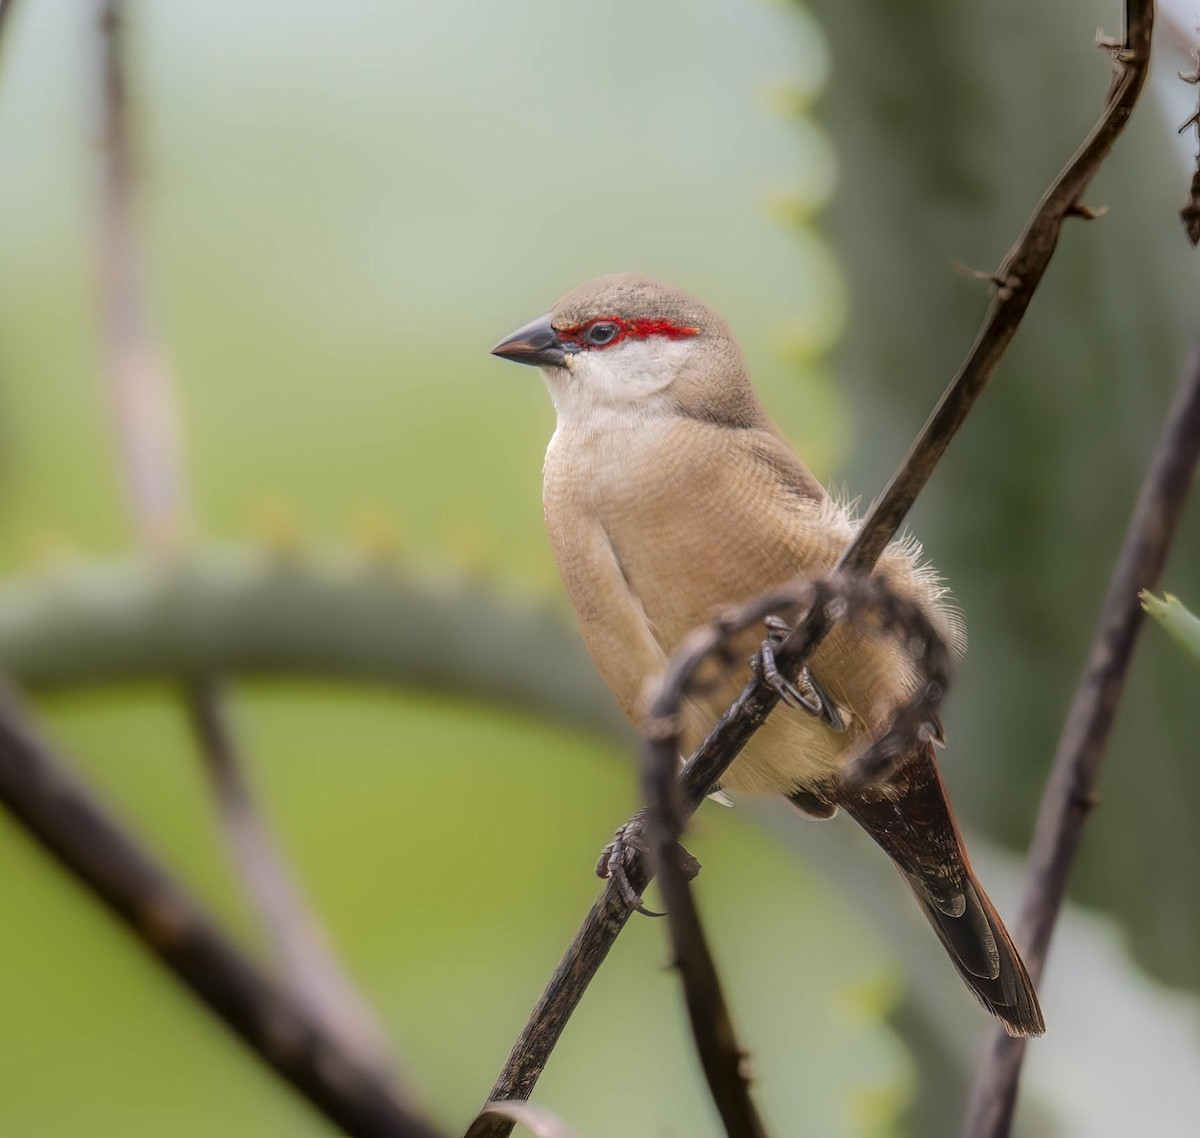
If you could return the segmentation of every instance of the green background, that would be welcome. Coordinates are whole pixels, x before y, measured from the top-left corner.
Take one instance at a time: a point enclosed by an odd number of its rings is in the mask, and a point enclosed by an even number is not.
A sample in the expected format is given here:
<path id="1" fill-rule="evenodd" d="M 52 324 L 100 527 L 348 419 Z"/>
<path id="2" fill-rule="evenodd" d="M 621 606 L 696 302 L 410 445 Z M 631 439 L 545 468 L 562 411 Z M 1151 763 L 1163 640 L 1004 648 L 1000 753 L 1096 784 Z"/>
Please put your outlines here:
<path id="1" fill-rule="evenodd" d="M 399 548 L 399 569 L 552 598 L 568 621 L 540 521 L 540 460 L 553 415 L 536 374 L 491 360 L 489 345 L 591 274 L 630 268 L 652 272 L 700 294 L 731 320 L 769 409 L 819 476 L 869 498 L 890 471 L 971 338 L 987 294 L 951 262 L 992 267 L 1101 104 L 1107 65 L 1089 46 L 1094 25 L 1117 18 L 1108 3 L 984 5 L 728 1 L 590 4 L 181 3 L 130 5 L 131 72 L 149 294 L 181 396 L 195 544 L 266 543 L 303 559 L 326 547 Z M 597 887 L 589 867 L 614 826 L 638 805 L 627 751 L 609 736 L 464 698 L 351 683 L 254 679 L 236 687 L 236 721 L 270 820 L 432 1114 L 463 1130 Z M 947 777 L 964 823 L 1020 850 L 1123 524 L 1195 321 L 1196 271 L 1175 217 L 1189 175 L 1151 95 L 1094 193 L 1111 215 L 1071 229 L 1010 359 L 913 517 L 967 614 L 973 644 L 950 702 Z M 970 1057 L 988 1031 L 886 867 L 834 827 L 806 827 L 804 860 L 752 811 L 704 809 L 689 843 L 706 866 L 698 888 L 773 1134 L 952 1134 Z M 94 289 L 100 149 L 96 7 L 76 0 L 21 0 L 7 30 L 0 73 L 0 570 L 40 580 L 131 548 L 99 362 Z M 7 920 L 0 948 L 0 1126 L 20 1135 L 328 1133 L 325 1124 L 255 1064 L 6 821 L 0 829 Z M 1137 960 L 1119 959 L 1120 991 L 1146 994 L 1162 981 L 1193 1018 L 1195 908 L 1182 902 L 1198 859 L 1195 672 L 1153 628 L 1139 660 L 1077 879 L 1079 897 L 1109 913 Z M 635 919 L 555 1052 L 536 1096 L 586 1134 L 717 1134 L 689 1042 L 661 925 Z M 148 683 L 41 697 L 50 732 L 115 809 L 252 948 L 260 941 L 231 877 L 172 687 Z M 1111 992 L 1067 954 L 1045 989 L 1048 1019 L 1081 984 L 1094 997 L 1076 1032 L 1103 1036 Z M 1080 1132 L 1058 1074 L 1034 1084 L 1027 1134 Z M 1195 601 L 1198 529 L 1192 509 L 1167 585 Z M 1091 1088 L 1114 1121 L 1125 1088 Z M 860 861 L 874 894 L 847 880 Z"/>

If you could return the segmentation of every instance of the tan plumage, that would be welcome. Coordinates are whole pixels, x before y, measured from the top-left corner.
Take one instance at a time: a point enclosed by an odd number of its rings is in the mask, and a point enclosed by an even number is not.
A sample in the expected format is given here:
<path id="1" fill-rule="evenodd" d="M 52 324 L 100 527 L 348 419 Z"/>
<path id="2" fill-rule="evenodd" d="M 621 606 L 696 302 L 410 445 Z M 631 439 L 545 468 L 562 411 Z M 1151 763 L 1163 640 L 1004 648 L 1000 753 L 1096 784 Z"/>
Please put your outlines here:
<path id="1" fill-rule="evenodd" d="M 643 689 L 686 633 L 721 610 L 789 580 L 826 573 L 850 538 L 854 523 L 797 458 L 756 402 L 739 350 L 724 323 L 698 300 L 646 278 L 624 275 L 587 282 L 559 301 L 548 322 L 531 324 L 495 349 L 498 354 L 541 365 L 559 417 L 543 467 L 545 516 L 554 553 L 588 649 L 625 713 L 637 722 Z M 978 998 L 1019 1035 L 1042 1031 L 1041 1015 L 1025 970 L 965 858 L 928 746 L 910 757 L 885 792 L 851 802 L 838 797 L 828 776 L 845 762 L 862 733 L 881 727 L 917 682 L 911 661 L 891 642 L 839 626 L 809 661 L 813 675 L 839 706 L 848 728 L 840 733 L 801 711 L 780 704 L 727 772 L 723 785 L 736 791 L 783 793 L 808 814 L 830 816 L 840 804 L 886 849 L 913 887 L 935 929 Z M 934 573 L 920 565 L 918 546 L 911 542 L 889 546 L 877 569 L 896 590 L 920 602 L 953 645 L 962 647 L 962 627 Z M 687 709 L 688 747 L 702 737 L 748 676 L 738 668 Z"/>

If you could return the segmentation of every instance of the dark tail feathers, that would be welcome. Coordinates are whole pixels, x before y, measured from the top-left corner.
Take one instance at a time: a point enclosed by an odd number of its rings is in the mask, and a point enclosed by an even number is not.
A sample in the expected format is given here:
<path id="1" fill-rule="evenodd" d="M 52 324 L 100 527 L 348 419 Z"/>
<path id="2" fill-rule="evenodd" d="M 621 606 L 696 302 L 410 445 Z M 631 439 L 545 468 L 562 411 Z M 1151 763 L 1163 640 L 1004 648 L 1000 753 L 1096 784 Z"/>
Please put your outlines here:
<path id="1" fill-rule="evenodd" d="M 1000 1021 L 1011 1036 L 1032 1036 L 1044 1033 L 1044 1022 L 1034 987 L 1005 927 L 971 869 L 940 780 L 931 747 L 924 747 L 898 769 L 886 788 L 839 802 L 890 856 L 913 889 L 922 908 L 959 973 L 979 1002 Z"/>
<path id="2" fill-rule="evenodd" d="M 948 952 L 955 967 L 978 1001 L 1002 1023 L 1008 1034 L 1015 1036 L 1035 1036 L 1043 1034 L 1045 1025 L 1036 994 L 1025 967 L 996 911 L 972 875 L 965 911 L 961 917 L 948 916 L 926 898 L 915 884 L 914 891 L 923 911 Z"/>

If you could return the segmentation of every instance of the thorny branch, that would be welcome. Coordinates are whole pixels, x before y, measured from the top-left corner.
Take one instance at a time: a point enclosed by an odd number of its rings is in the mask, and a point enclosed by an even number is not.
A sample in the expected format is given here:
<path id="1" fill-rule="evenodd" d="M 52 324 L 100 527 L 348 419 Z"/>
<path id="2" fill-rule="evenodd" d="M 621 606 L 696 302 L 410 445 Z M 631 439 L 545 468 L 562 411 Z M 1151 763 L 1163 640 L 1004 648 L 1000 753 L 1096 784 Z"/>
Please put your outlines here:
<path id="1" fill-rule="evenodd" d="M 99 252 L 100 304 L 105 368 L 131 518 L 141 545 L 153 552 L 175 547 L 188 526 L 180 418 L 174 379 L 164 348 L 155 334 L 144 282 L 136 219 L 135 151 L 128 104 L 124 0 L 100 0 L 104 133 Z M 286 982 L 300 1000 L 365 1061 L 386 1072 L 394 1069 L 383 1031 L 335 957 L 329 941 L 266 826 L 254 800 L 219 688 L 207 679 L 185 683 L 183 697 L 240 881 L 264 926 Z"/>
<path id="2" fill-rule="evenodd" d="M 880 631 L 908 638 L 917 661 L 926 668 L 930 683 L 920 694 L 920 702 L 904 709 L 887 735 L 865 751 L 843 776 L 856 785 L 881 777 L 908 732 L 916 730 L 931 716 L 947 680 L 948 664 L 941 641 L 920 612 L 889 616 L 878 584 L 845 580 L 817 586 L 805 581 L 754 600 L 718 624 L 697 631 L 696 637 L 714 628 L 722 637 L 771 613 L 787 613 L 798 606 L 807 608 L 807 615 L 796 627 L 786 659 L 777 652 L 779 668 L 794 674 L 832 622 L 872 605 L 881 612 Z M 607 881 L 530 1016 L 490 1094 L 489 1101 L 528 1098 L 571 1015 L 634 910 L 614 880 Z M 680 825 L 693 814 L 778 698 L 774 692 L 748 685 L 733 706 L 741 711 L 727 739 L 714 730 L 693 756 L 678 781 Z M 644 860 L 636 857 L 627 866 L 629 883 L 637 894 L 643 892 L 652 875 Z M 499 1138 L 510 1133 L 513 1125 L 502 1118 L 476 1124 L 471 1138 Z M 814 587 L 831 590 L 819 603 L 813 603 Z"/>
<path id="3" fill-rule="evenodd" d="M 1200 105 L 1197 109 L 1179 128 L 1179 134 L 1194 127 L 1197 137 L 1196 169 L 1193 174 L 1187 201 L 1180 211 L 1180 216 L 1189 240 L 1194 247 L 1200 242 Z M 1179 78 L 1186 83 L 1200 86 L 1200 49 L 1193 54 L 1195 69 L 1189 74 L 1179 73 Z"/>
<path id="4" fill-rule="evenodd" d="M 405 1112 L 369 1072 L 358 1070 L 322 1032 L 237 956 L 188 900 L 93 806 L 20 721 L 10 700 L 0 719 L 0 795 L 15 815 L 154 947 L 167 964 L 282 1073 L 353 1134 L 433 1134 Z M 839 566 L 868 574 L 989 379 L 1023 315 L 1049 261 L 1065 217 L 1090 215 L 1079 199 L 1130 114 L 1146 75 L 1153 4 L 1130 0 L 1124 43 L 1112 46 L 1117 69 L 1105 114 L 1047 194 L 995 277 L 997 292 L 974 348 L 898 472 L 870 512 Z M 610 882 L 550 985 L 498 1085 L 513 1083 L 527 1097 L 560 1031 L 630 913 Z M 755 681 L 745 689 L 689 763 L 679 784 L 681 818 L 692 812 L 779 698 Z M 776 654 L 782 672 L 791 675 L 823 635 L 816 619 L 802 622 Z M 643 888 L 649 872 L 635 863 L 631 876 Z M 0 19 L 12 4 L 0 0 Z"/>
<path id="5" fill-rule="evenodd" d="M 1052 934 L 1090 810 L 1095 805 L 1099 773 L 1144 616 L 1139 593 L 1156 585 L 1173 541 L 1200 457 L 1200 346 L 1194 346 L 1146 474 L 1114 568 L 1087 661 L 1076 688 L 1049 775 L 1033 837 L 1017 935 L 1030 974 L 1036 983 L 1043 970 Z M 1026 1040 L 996 1037 L 980 1065 L 968 1107 L 963 1132 L 965 1138 L 1003 1138 L 1010 1132 Z"/>
<path id="6" fill-rule="evenodd" d="M 869 574 L 991 378 L 1025 314 L 1055 250 L 1066 218 L 1095 216 L 1080 200 L 1127 122 L 1143 88 L 1148 69 L 1154 0 L 1128 0 L 1125 7 L 1125 34 L 1122 42 L 1100 42 L 1112 54 L 1115 71 L 1103 112 L 1074 155 L 1046 191 L 995 275 L 996 291 L 972 348 L 882 495 L 877 498 L 836 568 L 859 574 Z M 516 1042 L 490 1098 L 526 1098 L 530 1095 L 562 1031 L 632 911 L 610 879 L 568 949 Z M 756 678 L 749 682 L 687 763 L 679 778 L 683 810 L 693 812 L 778 702 L 779 696 Z M 795 676 L 817 639 L 802 621 L 776 651 L 776 667 L 784 676 Z M 634 858 L 627 873 L 631 886 L 640 893 L 651 878 L 649 870 Z M 498 1124 L 480 1138 L 506 1138 L 511 1125 Z"/>
<path id="7" fill-rule="evenodd" d="M 804 642 L 808 649 L 839 619 L 874 625 L 874 631 L 901 639 L 920 666 L 924 681 L 907 705 L 898 710 L 888 731 L 869 745 L 840 776 L 843 781 L 857 788 L 885 778 L 919 739 L 937 710 L 949 682 L 950 658 L 947 648 L 919 606 L 890 592 L 881 580 L 840 575 L 815 583 L 802 582 L 756 600 L 689 635 L 669 663 L 650 705 L 645 722 L 642 767 L 643 795 L 646 802 L 647 844 L 666 906 L 674 956 L 683 981 L 690 1022 L 709 1087 L 730 1138 L 763 1138 L 765 1132 L 750 1098 L 744 1055 L 738 1046 L 729 1012 L 689 885 L 689 876 L 680 859 L 680 841 L 687 818 L 694 812 L 682 802 L 676 776 L 683 702 L 696 686 L 697 670 L 710 657 L 727 651 L 731 635 L 761 621 L 769 612 L 803 610 Z"/>
<path id="8" fill-rule="evenodd" d="M 1153 0 L 1129 0 L 1125 7 L 1125 35 L 1121 43 L 1101 39 L 1098 44 L 1112 54 L 1115 69 L 1104 111 L 1077 151 L 1045 192 L 1019 238 L 993 276 L 996 291 L 974 344 L 892 480 L 873 504 L 855 538 L 839 561 L 839 568 L 870 572 L 886 544 L 894 537 L 912 505 L 990 379 L 1021 322 L 1055 250 L 1064 223 L 1071 216 L 1089 219 L 1095 215 L 1080 199 L 1130 117 L 1148 74 L 1154 9 Z"/>
<path id="9" fill-rule="evenodd" d="M 364 1064 L 300 1002 L 262 974 L 223 936 L 197 903 L 95 803 L 91 796 L 35 732 L 13 693 L 0 683 L 0 803 L 48 852 L 119 917 L 163 965 L 266 1063 L 352 1138 L 437 1138 L 437 1131 L 404 1103 L 373 1066 Z"/>

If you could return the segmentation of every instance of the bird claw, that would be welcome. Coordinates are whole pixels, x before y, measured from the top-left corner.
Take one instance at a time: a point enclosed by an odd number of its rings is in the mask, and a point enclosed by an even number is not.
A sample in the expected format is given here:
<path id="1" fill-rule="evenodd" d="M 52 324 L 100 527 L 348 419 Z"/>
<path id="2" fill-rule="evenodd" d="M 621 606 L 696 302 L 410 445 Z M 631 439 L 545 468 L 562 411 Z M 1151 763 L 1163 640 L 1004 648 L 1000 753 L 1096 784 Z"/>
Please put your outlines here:
<path id="1" fill-rule="evenodd" d="M 816 681 L 807 665 L 800 669 L 795 684 L 781 674 L 776 663 L 775 650 L 792 632 L 787 623 L 777 616 L 767 616 L 763 622 L 769 634 L 752 663 L 764 682 L 771 687 L 785 704 L 819 718 L 834 731 L 845 731 L 846 724 L 837 704 Z"/>
<path id="2" fill-rule="evenodd" d="M 604 848 L 596 866 L 596 873 L 599 878 L 613 880 L 624 903 L 632 910 L 649 917 L 662 917 L 666 914 L 645 908 L 641 894 L 632 886 L 629 872 L 642 863 L 648 852 L 642 833 L 645 825 L 644 811 L 639 811 L 634 817 L 616 830 L 613 841 Z M 682 867 L 689 880 L 697 876 L 701 867 L 697 859 L 681 845 L 676 845 Z"/>

